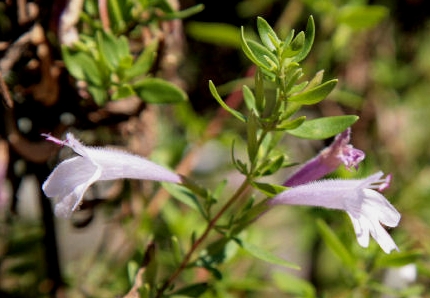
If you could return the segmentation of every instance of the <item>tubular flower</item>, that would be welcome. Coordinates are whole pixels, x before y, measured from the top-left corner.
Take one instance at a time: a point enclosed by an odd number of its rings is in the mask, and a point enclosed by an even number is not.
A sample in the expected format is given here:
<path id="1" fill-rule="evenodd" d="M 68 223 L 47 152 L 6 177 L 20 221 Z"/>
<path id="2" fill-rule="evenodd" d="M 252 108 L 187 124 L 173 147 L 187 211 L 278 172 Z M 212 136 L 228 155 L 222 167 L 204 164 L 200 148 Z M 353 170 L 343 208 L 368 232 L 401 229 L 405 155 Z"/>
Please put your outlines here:
<path id="1" fill-rule="evenodd" d="M 307 183 L 311 181 L 317 180 L 334 171 L 343 163 L 349 170 L 351 167 L 357 168 L 359 163 L 365 158 L 365 153 L 349 144 L 350 140 L 351 129 L 349 127 L 347 130 L 337 135 L 335 139 L 330 146 L 324 149 L 316 156 L 307 162 L 284 183 L 284 186 L 288 186 L 291 187 Z"/>
<path id="2" fill-rule="evenodd" d="M 62 141 L 49 135 L 44 135 L 46 139 L 62 146 L 67 146 L 74 150 L 78 155 L 62 162 L 56 167 L 43 184 L 42 188 L 47 197 L 58 199 L 55 208 L 55 213 L 57 216 L 68 217 L 77 209 L 83 198 L 85 192 L 95 181 L 121 179 L 125 178 L 160 181 L 178 183 L 182 182 L 180 176 L 163 167 L 144 158 L 127 152 L 110 148 L 94 147 L 83 146 L 71 133 L 67 133 L 66 140 Z"/>
<path id="3" fill-rule="evenodd" d="M 376 190 L 381 191 L 389 186 L 391 175 L 382 180 L 383 172 L 378 172 L 364 179 L 346 180 L 321 180 L 293 187 L 279 194 L 269 201 L 270 205 L 286 204 L 287 205 L 303 205 L 318 206 L 327 208 L 343 210 L 347 212 L 352 222 L 357 238 L 359 244 L 364 247 L 367 247 L 369 243 L 369 234 L 376 240 L 385 253 L 390 253 L 393 249 L 398 250 L 397 246 L 382 225 L 390 227 L 396 227 L 400 220 L 401 216 L 397 210 L 389 203 L 385 197 Z"/>

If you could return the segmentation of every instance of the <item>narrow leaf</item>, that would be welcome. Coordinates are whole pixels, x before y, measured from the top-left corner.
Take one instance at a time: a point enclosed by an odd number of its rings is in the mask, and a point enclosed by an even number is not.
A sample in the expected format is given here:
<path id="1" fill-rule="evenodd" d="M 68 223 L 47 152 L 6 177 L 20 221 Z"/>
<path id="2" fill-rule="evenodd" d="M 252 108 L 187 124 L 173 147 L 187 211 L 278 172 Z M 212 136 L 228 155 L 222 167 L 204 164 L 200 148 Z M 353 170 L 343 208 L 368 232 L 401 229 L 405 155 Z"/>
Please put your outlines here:
<path id="1" fill-rule="evenodd" d="M 145 78 L 145 79 L 133 85 L 133 88 L 142 100 L 149 103 L 154 103 L 158 104 L 165 103 L 176 103 L 186 101 L 188 98 L 187 94 L 181 89 L 172 83 L 158 78 Z"/>
<path id="2" fill-rule="evenodd" d="M 266 195 L 270 197 L 272 197 L 287 189 L 288 188 L 279 185 L 266 183 L 257 182 L 253 181 L 255 182 L 252 182 L 253 187 L 254 187 L 265 194 Z"/>
<path id="3" fill-rule="evenodd" d="M 235 238 L 236 243 L 246 251 L 255 257 L 259 259 L 267 262 L 270 263 L 283 266 L 289 268 L 296 269 L 300 269 L 300 267 L 299 266 L 288 261 L 275 255 L 268 251 L 254 245 L 241 239 Z"/>
<path id="4" fill-rule="evenodd" d="M 154 39 L 151 43 L 149 43 L 138 57 L 132 67 L 125 71 L 125 76 L 126 76 L 125 80 L 134 78 L 134 77 L 147 74 L 151 68 L 155 60 L 157 55 L 158 45 L 158 40 Z"/>
<path id="5" fill-rule="evenodd" d="M 209 82 L 209 88 L 212 95 L 224 109 L 230 113 L 238 119 L 243 122 L 246 122 L 246 120 L 245 116 L 241 113 L 233 109 L 226 104 L 221 98 L 217 91 L 215 86 L 211 80 Z"/>
<path id="6" fill-rule="evenodd" d="M 178 200 L 184 204 L 188 206 L 194 210 L 199 212 L 204 216 L 205 216 L 205 212 L 204 212 L 202 207 L 197 198 L 191 191 L 184 187 L 180 185 L 169 183 L 163 183 L 163 186 L 168 192 L 174 198 Z"/>
<path id="7" fill-rule="evenodd" d="M 293 59 L 295 62 L 299 62 L 306 58 L 310 51 L 312 47 L 314 41 L 315 35 L 315 25 L 314 20 L 312 16 L 310 16 L 308 20 L 308 21 L 305 34 L 305 39 L 303 47 L 301 52 Z"/>
<path id="8" fill-rule="evenodd" d="M 307 91 L 292 96 L 287 99 L 292 102 L 296 102 L 302 105 L 310 105 L 315 104 L 321 101 L 327 97 L 329 93 L 333 90 L 336 85 L 338 80 L 337 79 L 333 79 Z"/>
<path id="9" fill-rule="evenodd" d="M 245 54 L 253 63 L 262 68 L 267 70 L 271 70 L 272 66 L 265 57 L 272 58 L 273 62 L 277 61 L 276 56 L 267 49 L 261 45 L 254 41 L 246 39 L 244 33 L 244 29 L 245 28 L 241 27 L 241 43 L 242 49 Z"/>
<path id="10" fill-rule="evenodd" d="M 260 38 L 265 46 L 272 51 L 275 51 L 278 47 L 280 43 L 280 41 L 277 36 L 275 32 L 266 20 L 261 17 L 257 17 L 257 27 L 259 34 Z"/>
<path id="11" fill-rule="evenodd" d="M 300 126 L 292 130 L 287 130 L 287 132 L 294 136 L 302 138 L 319 140 L 328 138 L 342 132 L 349 127 L 359 119 L 359 117 L 354 115 L 346 115 L 344 116 L 340 116 L 324 117 L 303 122 Z"/>

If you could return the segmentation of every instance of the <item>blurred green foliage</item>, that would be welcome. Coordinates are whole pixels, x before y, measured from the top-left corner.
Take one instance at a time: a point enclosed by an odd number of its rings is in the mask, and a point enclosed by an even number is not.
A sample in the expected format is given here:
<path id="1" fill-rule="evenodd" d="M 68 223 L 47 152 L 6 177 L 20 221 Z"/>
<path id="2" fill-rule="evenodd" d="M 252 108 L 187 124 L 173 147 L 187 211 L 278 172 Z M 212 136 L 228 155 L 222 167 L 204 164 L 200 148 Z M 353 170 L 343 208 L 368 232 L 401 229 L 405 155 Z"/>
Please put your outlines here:
<path id="1" fill-rule="evenodd" d="M 430 297 L 430 247 L 429 162 L 428 102 L 430 69 L 429 21 L 425 18 L 411 30 L 402 15 L 405 1 L 321 0 L 264 1 L 248 0 L 217 3 L 235 20 L 226 20 L 214 13 L 210 1 L 182 1 L 191 8 L 177 11 L 166 1 L 125 1 L 109 0 L 110 33 L 102 30 L 96 1 L 86 1 L 80 24 L 82 30 L 78 44 L 60 49 L 67 70 L 74 79 L 84 81 L 94 101 L 100 108 L 112 100 L 119 100 L 136 95 L 146 103 L 178 103 L 160 113 L 154 125 L 163 136 L 151 154 L 154 159 L 176 164 L 190 148 L 190 143 L 198 142 L 214 113 L 212 108 L 217 101 L 235 117 L 227 120 L 222 136 L 215 140 L 226 157 L 233 152 L 236 169 L 247 175 L 252 172 L 259 177 L 270 175 L 282 167 L 306 160 L 323 146 L 322 142 L 292 145 L 298 136 L 319 140 L 329 138 L 353 123 L 354 146 L 366 151 L 366 160 L 356 173 L 340 169 L 332 176 L 349 178 L 366 175 L 378 168 L 393 174 L 393 182 L 386 195 L 402 214 L 401 225 L 391 232 L 401 251 L 386 256 L 374 242 L 366 250 L 358 246 L 348 218 L 337 212 L 304 207 L 291 207 L 273 211 L 248 227 L 249 220 L 262 209 L 251 200 L 236 214 L 229 214 L 216 227 L 222 238 L 211 241 L 180 278 L 177 286 L 168 289 L 177 297 Z M 209 192 L 198 186 L 163 185 L 176 200 L 168 200 L 155 218 L 140 209 L 118 219 L 110 217 L 125 204 L 114 199 L 100 213 L 109 215 L 97 222 L 98 233 L 105 234 L 102 241 L 86 247 L 80 257 L 62 264 L 68 297 L 121 297 L 137 283 L 135 277 L 145 258 L 151 258 L 143 275 L 147 284 L 140 287 L 140 297 L 152 297 L 161 279 L 174 271 L 183 259 L 186 250 L 204 230 L 202 218 L 208 222 L 215 212 L 214 206 L 236 189 L 225 181 L 235 178 L 230 160 L 221 158 L 213 169 L 192 172 L 191 177 L 214 186 Z M 12 223 L 2 218 L 0 225 L 0 290 L 11 297 L 49 297 L 49 283 L 44 277 L 42 230 L 37 223 L 16 220 Z M 153 70 L 161 44 L 156 38 L 137 54 L 130 49 L 130 42 L 143 27 L 156 32 L 160 22 L 182 18 L 189 48 L 181 74 L 191 87 L 202 83 L 207 90 L 190 89 L 187 93 L 171 82 L 158 77 Z M 270 140 L 258 149 L 252 138 L 260 128 L 272 123 L 275 109 L 286 112 L 275 126 L 293 136 L 279 140 L 289 152 L 274 152 L 263 164 L 253 165 L 254 157 L 273 146 Z M 264 70 L 243 88 L 244 105 L 259 118 L 247 115 L 244 108 L 231 109 L 221 97 L 235 90 L 238 81 L 251 64 L 249 60 Z M 296 78 L 291 82 L 282 82 L 285 95 L 298 104 L 290 110 L 281 109 L 267 96 L 263 103 L 261 94 L 273 94 L 274 80 L 281 76 L 273 74 L 282 68 L 286 78 Z M 274 194 L 289 172 L 252 183 L 262 194 Z M 402 269 L 411 264 L 417 274 L 402 275 Z M 238 140 L 231 149 L 232 140 L 244 137 L 251 141 L 245 145 Z M 109 224 L 122 232 L 110 236 Z M 125 202 L 133 202 L 133 194 L 123 196 Z M 303 28 L 303 32 L 288 34 L 292 28 Z M 287 66 L 278 63 L 297 56 Z M 150 191 L 150 195 L 137 195 L 138 201 L 155 193 Z M 7 24 L 4 14 L 0 13 L 1 24 Z M 231 53 L 239 67 L 230 64 Z M 206 21 L 205 13 L 217 16 Z M 116 247 L 109 240 L 119 239 Z M 313 16 L 316 26 L 308 19 Z"/>

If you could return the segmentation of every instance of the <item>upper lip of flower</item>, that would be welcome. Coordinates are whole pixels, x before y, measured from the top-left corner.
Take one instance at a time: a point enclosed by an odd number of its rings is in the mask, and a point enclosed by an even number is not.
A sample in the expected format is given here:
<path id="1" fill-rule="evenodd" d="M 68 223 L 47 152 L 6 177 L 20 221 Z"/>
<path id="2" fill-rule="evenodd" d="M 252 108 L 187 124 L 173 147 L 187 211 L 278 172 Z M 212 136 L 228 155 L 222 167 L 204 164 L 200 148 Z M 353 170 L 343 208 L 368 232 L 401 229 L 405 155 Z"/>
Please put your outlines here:
<path id="1" fill-rule="evenodd" d="M 42 189 L 48 197 L 56 197 L 60 199 L 55 208 L 56 215 L 67 217 L 79 206 L 85 192 L 89 186 L 98 180 L 109 180 L 126 178 L 135 179 L 140 179 L 181 183 L 181 177 L 167 169 L 144 158 L 127 152 L 113 149 L 89 147 L 83 145 L 69 132 L 64 142 L 49 135 L 45 135 L 47 139 L 61 146 L 67 146 L 73 149 L 78 155 L 62 162 L 57 166 L 42 185 Z"/>

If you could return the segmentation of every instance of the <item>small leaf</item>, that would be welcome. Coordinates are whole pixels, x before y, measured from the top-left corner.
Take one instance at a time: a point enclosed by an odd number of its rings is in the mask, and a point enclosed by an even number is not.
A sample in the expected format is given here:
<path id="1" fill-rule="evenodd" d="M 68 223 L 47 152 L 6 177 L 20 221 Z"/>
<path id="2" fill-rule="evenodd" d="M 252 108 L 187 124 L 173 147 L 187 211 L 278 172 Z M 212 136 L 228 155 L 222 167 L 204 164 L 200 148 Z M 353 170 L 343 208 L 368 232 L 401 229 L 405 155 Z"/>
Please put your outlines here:
<path id="1" fill-rule="evenodd" d="M 243 85 L 242 92 L 244 100 L 245 103 L 248 109 L 248 110 L 257 112 L 256 108 L 255 97 L 253 93 L 249 87 L 245 85 Z"/>
<path id="2" fill-rule="evenodd" d="M 126 98 L 132 96 L 136 94 L 131 86 L 127 84 L 123 84 L 112 94 L 111 98 L 114 100 L 118 100 L 124 98 Z"/>
<path id="3" fill-rule="evenodd" d="M 253 113 L 251 112 L 250 116 L 247 119 L 247 147 L 249 159 L 252 163 L 253 162 L 258 152 L 259 146 L 258 148 L 257 141 L 257 131 L 259 127 L 258 126 L 258 120 L 257 116 Z"/>
<path id="4" fill-rule="evenodd" d="M 277 58 L 275 54 L 274 54 L 268 49 L 259 43 L 256 42 L 252 40 L 248 40 L 248 46 L 249 48 L 252 52 L 257 62 L 256 64 L 265 69 L 270 71 L 274 70 L 274 67 L 279 68 L 279 63 Z"/>
<path id="5" fill-rule="evenodd" d="M 156 58 L 157 54 L 158 46 L 159 44 L 157 39 L 153 39 L 155 40 L 148 44 L 138 57 L 132 67 L 126 70 L 125 71 L 125 80 L 131 79 L 135 77 L 147 74 L 151 68 Z"/>
<path id="6" fill-rule="evenodd" d="M 235 238 L 236 243 L 242 248 L 249 253 L 255 257 L 259 259 L 267 262 L 270 263 L 283 266 L 289 268 L 296 269 L 300 269 L 300 267 L 299 266 L 288 261 L 275 255 L 270 252 L 263 249 L 243 240 L 238 238 Z"/>
<path id="7" fill-rule="evenodd" d="M 339 257 L 339 258 L 344 264 L 350 268 L 355 269 L 356 261 L 345 246 L 344 246 L 342 242 L 326 223 L 322 219 L 317 219 L 316 223 L 319 231 L 321 235 L 325 242 L 335 255 Z"/>
<path id="8" fill-rule="evenodd" d="M 87 53 L 81 51 L 73 53 L 65 46 L 63 46 L 62 51 L 63 59 L 66 66 L 71 75 L 77 79 L 88 82 L 96 86 L 102 86 L 103 79 L 100 71 L 94 59 Z"/>
<path id="9" fill-rule="evenodd" d="M 111 33 L 103 31 L 97 31 L 96 36 L 97 44 L 99 48 L 99 52 L 103 62 L 111 71 L 115 71 L 118 68 L 119 62 L 123 57 L 129 53 L 128 43 L 124 44 L 124 39 L 118 39 Z"/>
<path id="10" fill-rule="evenodd" d="M 202 207 L 197 198 L 190 190 L 180 185 L 169 183 L 163 183 L 163 186 L 168 192 L 172 197 L 178 200 L 184 204 L 188 206 L 194 210 L 200 212 L 204 217 L 205 213 Z"/>
<path id="11" fill-rule="evenodd" d="M 178 238 L 176 236 L 172 236 L 171 238 L 172 248 L 172 254 L 176 263 L 176 264 L 180 264 L 183 259 L 183 256 L 181 248 L 179 242 Z"/>
<path id="12" fill-rule="evenodd" d="M 274 184 L 265 183 L 257 182 L 253 181 L 252 184 L 255 188 L 262 192 L 266 195 L 270 197 L 272 197 L 278 194 L 287 189 L 286 187 Z"/>
<path id="13" fill-rule="evenodd" d="M 260 38 L 265 46 L 272 51 L 274 51 L 279 47 L 280 41 L 277 36 L 277 35 L 270 25 L 269 25 L 267 21 L 261 17 L 257 17 L 257 27 L 259 34 Z"/>
<path id="14" fill-rule="evenodd" d="M 322 84 L 309 90 L 303 92 L 296 95 L 290 96 L 287 101 L 296 102 L 302 105 L 310 105 L 315 104 L 321 101 L 327 97 L 329 93 L 333 90 L 336 85 L 338 80 L 337 79 L 333 79 Z"/>
<path id="15" fill-rule="evenodd" d="M 101 87 L 96 86 L 92 85 L 90 85 L 87 87 L 89 92 L 92 96 L 94 101 L 97 105 L 101 106 L 105 104 L 107 100 L 107 94 L 106 90 Z"/>
<path id="16" fill-rule="evenodd" d="M 145 79 L 131 86 L 143 101 L 150 103 L 154 103 L 158 104 L 165 103 L 176 103 L 186 101 L 188 98 L 187 94 L 181 89 L 174 84 L 159 78 L 145 78 Z"/>
<path id="17" fill-rule="evenodd" d="M 209 82 L 209 88 L 212 95 L 224 109 L 230 113 L 238 119 L 243 122 L 246 122 L 246 120 L 245 116 L 241 113 L 233 109 L 226 104 L 221 98 L 217 91 L 215 86 L 211 80 Z"/>
<path id="18" fill-rule="evenodd" d="M 245 28 L 241 27 L 241 43 L 242 49 L 245 54 L 253 63 L 262 68 L 266 70 L 272 70 L 272 64 L 268 62 L 267 58 L 271 59 L 273 63 L 278 63 L 276 56 L 266 48 L 260 44 L 254 41 L 246 39 L 244 33 L 244 29 Z"/>
<path id="19" fill-rule="evenodd" d="M 285 156 L 281 154 L 270 158 L 268 162 L 268 164 L 261 168 L 259 170 L 260 175 L 263 176 L 271 175 L 279 170 L 284 164 L 285 160 Z"/>
<path id="20" fill-rule="evenodd" d="M 301 125 L 303 124 L 306 119 L 306 116 L 301 116 L 297 118 L 292 120 L 288 119 L 288 120 L 282 122 L 276 126 L 276 130 L 282 130 L 280 131 L 288 130 L 292 130 L 297 128 Z"/>
<path id="21" fill-rule="evenodd" d="M 170 8 L 170 12 L 169 12 L 164 15 L 160 16 L 159 15 L 160 19 L 167 20 L 180 19 L 184 19 L 196 14 L 204 10 L 204 5 L 202 4 L 198 4 L 191 7 L 181 10 L 178 11 Z"/>
<path id="22" fill-rule="evenodd" d="M 310 51 L 312 47 L 314 41 L 315 35 L 315 25 L 314 20 L 312 16 L 310 16 L 308 20 L 305 35 L 305 39 L 304 44 L 302 50 L 297 56 L 293 58 L 293 61 L 298 62 L 299 62 L 306 58 Z"/>
<path id="23" fill-rule="evenodd" d="M 303 47 L 305 42 L 305 36 L 304 32 L 299 32 L 295 38 L 292 41 L 290 45 L 291 50 L 294 52 L 296 52 L 302 50 Z"/>
<path id="24" fill-rule="evenodd" d="M 316 87 L 322 83 L 323 78 L 324 74 L 324 70 L 319 70 L 315 75 L 309 82 L 304 90 L 305 91 L 309 90 Z"/>
<path id="25" fill-rule="evenodd" d="M 359 119 L 359 117 L 354 115 L 347 115 L 343 116 L 324 117 L 303 122 L 300 126 L 292 130 L 287 130 L 288 133 L 297 137 L 309 139 L 319 140 L 328 138 L 336 135 L 342 132 L 349 127 Z"/>

